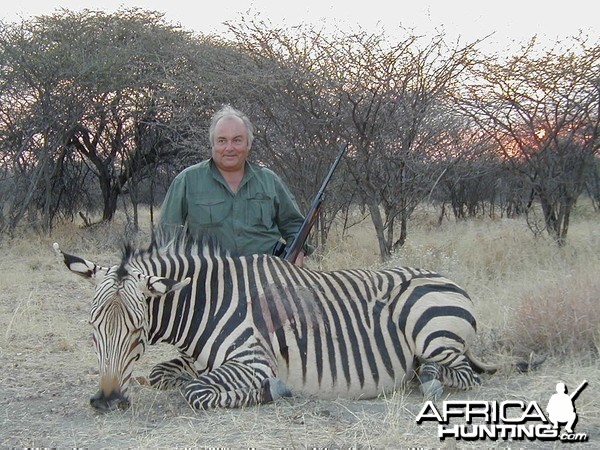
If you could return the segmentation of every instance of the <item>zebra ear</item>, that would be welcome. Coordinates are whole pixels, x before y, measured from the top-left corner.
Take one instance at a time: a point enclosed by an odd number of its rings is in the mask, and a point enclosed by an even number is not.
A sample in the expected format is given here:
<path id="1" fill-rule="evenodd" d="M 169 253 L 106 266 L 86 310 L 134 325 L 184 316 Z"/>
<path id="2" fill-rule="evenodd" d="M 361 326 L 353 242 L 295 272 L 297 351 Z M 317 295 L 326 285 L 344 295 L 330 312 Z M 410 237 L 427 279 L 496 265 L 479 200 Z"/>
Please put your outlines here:
<path id="1" fill-rule="evenodd" d="M 76 256 L 63 253 L 60 249 L 58 244 L 54 242 L 53 247 L 58 256 L 62 257 L 67 268 L 74 273 L 92 281 L 95 284 L 99 283 L 104 277 L 108 271 L 109 268 L 96 265 L 96 264 Z"/>
<path id="2" fill-rule="evenodd" d="M 190 276 L 179 282 L 173 279 L 155 276 L 144 276 L 140 279 L 142 290 L 145 295 L 153 297 L 161 296 L 171 292 L 179 290 L 188 285 L 191 281 Z"/>

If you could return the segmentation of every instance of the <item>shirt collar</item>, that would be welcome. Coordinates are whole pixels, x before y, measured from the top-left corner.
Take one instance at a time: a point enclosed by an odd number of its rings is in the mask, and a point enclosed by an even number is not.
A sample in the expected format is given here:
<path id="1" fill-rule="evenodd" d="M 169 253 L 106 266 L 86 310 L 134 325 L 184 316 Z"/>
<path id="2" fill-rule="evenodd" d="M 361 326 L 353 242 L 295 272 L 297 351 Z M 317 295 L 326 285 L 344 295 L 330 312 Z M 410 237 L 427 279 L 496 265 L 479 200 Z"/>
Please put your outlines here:
<path id="1" fill-rule="evenodd" d="M 244 174 L 239 187 L 240 189 L 251 179 L 255 176 L 256 170 L 253 164 L 252 164 L 247 161 L 245 163 Z M 213 157 L 209 158 L 209 163 L 213 177 L 216 180 L 222 184 L 229 189 L 226 181 L 214 162 Z"/>

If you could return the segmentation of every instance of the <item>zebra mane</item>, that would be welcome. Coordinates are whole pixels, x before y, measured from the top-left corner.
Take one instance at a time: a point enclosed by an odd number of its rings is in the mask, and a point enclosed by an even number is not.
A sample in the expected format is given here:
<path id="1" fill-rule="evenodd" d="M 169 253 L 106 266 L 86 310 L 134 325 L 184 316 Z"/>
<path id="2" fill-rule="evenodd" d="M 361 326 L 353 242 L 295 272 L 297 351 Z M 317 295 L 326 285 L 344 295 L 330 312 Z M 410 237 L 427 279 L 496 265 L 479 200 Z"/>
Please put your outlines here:
<path id="1" fill-rule="evenodd" d="M 151 242 L 147 247 L 141 247 L 135 242 L 130 240 L 122 244 L 122 255 L 121 268 L 124 270 L 125 265 L 135 259 L 145 259 L 164 254 L 171 254 L 196 256 L 200 256 L 208 258 L 230 256 L 230 253 L 221 248 L 218 242 L 213 238 L 207 235 L 199 238 L 192 238 L 184 227 L 162 227 L 158 226 L 152 229 Z"/>

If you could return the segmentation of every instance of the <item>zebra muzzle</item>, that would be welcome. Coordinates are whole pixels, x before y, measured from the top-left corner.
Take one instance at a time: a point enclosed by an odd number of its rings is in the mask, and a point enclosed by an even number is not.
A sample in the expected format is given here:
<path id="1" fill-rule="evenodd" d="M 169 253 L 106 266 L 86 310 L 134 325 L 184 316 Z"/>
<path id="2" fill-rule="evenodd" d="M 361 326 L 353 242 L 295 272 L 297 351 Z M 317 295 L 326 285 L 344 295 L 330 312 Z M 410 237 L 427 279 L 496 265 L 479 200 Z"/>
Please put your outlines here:
<path id="1" fill-rule="evenodd" d="M 90 405 L 96 410 L 100 412 L 108 412 L 113 411 L 118 409 L 123 410 L 127 410 L 130 406 L 130 402 L 128 398 L 123 395 L 118 391 L 114 391 L 107 395 L 100 389 L 90 400 Z"/>

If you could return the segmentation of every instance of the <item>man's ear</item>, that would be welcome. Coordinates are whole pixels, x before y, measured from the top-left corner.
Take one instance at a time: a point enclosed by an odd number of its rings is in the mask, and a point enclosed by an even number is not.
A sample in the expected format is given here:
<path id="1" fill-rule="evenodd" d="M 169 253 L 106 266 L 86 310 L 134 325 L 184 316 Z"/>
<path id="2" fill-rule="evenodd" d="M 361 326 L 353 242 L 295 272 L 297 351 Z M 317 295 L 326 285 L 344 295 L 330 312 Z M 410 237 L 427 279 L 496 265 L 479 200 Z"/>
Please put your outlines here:
<path id="1" fill-rule="evenodd" d="M 173 279 L 155 276 L 141 275 L 140 278 L 140 287 L 146 296 L 155 297 L 161 296 L 171 292 L 173 292 L 183 288 L 191 282 L 190 276 L 179 282 Z"/>
<path id="2" fill-rule="evenodd" d="M 64 263 L 70 271 L 87 279 L 96 284 L 100 282 L 108 272 L 109 268 L 100 266 L 94 263 L 77 256 L 67 254 L 61 251 L 58 244 L 54 242 L 53 247 L 57 255 L 63 258 Z"/>

